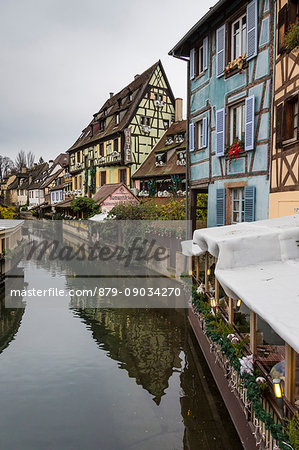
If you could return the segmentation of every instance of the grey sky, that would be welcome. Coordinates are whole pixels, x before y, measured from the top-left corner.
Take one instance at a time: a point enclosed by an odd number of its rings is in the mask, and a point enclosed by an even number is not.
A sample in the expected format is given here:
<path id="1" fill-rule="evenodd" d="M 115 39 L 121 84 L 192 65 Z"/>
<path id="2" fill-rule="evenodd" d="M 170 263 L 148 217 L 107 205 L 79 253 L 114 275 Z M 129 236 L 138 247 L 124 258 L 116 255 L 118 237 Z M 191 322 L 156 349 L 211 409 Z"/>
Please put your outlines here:
<path id="1" fill-rule="evenodd" d="M 0 154 L 10 156 L 13 160 L 19 150 L 33 151 L 35 155 L 50 159 L 69 148 L 89 121 L 93 113 L 97 111 L 112 91 L 116 93 L 132 80 L 135 74 L 143 71 L 161 58 L 175 96 L 186 97 L 186 63 L 167 56 L 168 51 L 216 1 L 210 0 L 203 2 L 199 0 L 152 0 L 146 3 L 135 0 L 86 0 L 82 1 L 66 0 L 1 0 L 0 5 L 0 39 L 2 44 L 0 50 Z"/>

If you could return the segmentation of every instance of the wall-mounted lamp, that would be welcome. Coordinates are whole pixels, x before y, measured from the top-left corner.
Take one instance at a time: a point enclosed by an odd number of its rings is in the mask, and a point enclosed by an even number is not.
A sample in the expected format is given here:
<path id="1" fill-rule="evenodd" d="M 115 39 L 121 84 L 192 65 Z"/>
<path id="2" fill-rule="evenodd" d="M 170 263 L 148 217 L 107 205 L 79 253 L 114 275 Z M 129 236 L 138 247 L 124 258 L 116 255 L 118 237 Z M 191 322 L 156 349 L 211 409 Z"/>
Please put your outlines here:
<path id="1" fill-rule="evenodd" d="M 283 398 L 284 394 L 283 390 L 282 381 L 281 379 L 273 379 L 273 385 L 274 393 L 278 407 L 279 407 L 282 420 L 282 425 L 285 426 L 284 418 L 283 403 Z"/>
<path id="2" fill-rule="evenodd" d="M 238 299 L 236 303 L 236 308 L 239 309 L 240 309 L 242 303 L 241 299 Z"/>
<path id="3" fill-rule="evenodd" d="M 215 315 L 216 314 L 216 310 L 217 304 L 215 298 L 211 298 L 210 301 L 211 306 L 213 314 Z"/>
<path id="4" fill-rule="evenodd" d="M 210 276 L 211 272 L 211 270 L 209 268 L 207 271 L 207 275 Z"/>

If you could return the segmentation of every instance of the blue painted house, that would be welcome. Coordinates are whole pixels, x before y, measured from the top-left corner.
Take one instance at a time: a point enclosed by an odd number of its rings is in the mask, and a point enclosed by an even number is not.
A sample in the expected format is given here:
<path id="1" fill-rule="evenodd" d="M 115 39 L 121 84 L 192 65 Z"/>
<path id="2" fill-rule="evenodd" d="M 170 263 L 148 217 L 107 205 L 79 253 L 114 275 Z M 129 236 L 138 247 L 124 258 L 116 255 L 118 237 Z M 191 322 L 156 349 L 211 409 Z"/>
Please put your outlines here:
<path id="1" fill-rule="evenodd" d="M 275 5 L 274 0 L 255 0 L 249 1 L 221 0 L 210 9 L 168 54 L 187 61 L 189 82 L 188 95 L 189 162 L 188 167 L 191 218 L 195 218 L 197 193 L 208 193 L 208 227 L 264 219 L 268 218 L 269 180 L 271 147 L 272 143 L 272 120 L 274 29 Z"/>

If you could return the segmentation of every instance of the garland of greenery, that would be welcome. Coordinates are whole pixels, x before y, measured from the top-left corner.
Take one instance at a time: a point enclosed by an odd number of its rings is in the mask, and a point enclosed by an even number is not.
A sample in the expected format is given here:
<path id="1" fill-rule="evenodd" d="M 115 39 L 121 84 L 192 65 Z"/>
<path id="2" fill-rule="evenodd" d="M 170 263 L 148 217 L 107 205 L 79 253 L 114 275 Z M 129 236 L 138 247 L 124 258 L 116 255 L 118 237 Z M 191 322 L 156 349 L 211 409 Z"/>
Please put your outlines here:
<path id="1" fill-rule="evenodd" d="M 261 395 L 261 391 L 254 375 L 251 375 L 247 373 L 240 374 L 240 362 L 236 354 L 236 349 L 227 336 L 227 332 L 223 331 L 223 327 L 219 319 L 212 314 L 210 306 L 205 299 L 205 295 L 197 293 L 196 289 L 193 290 L 193 302 L 199 314 L 203 316 L 206 325 L 205 332 L 208 337 L 214 342 L 220 345 L 221 350 L 229 359 L 231 365 L 240 375 L 247 391 L 247 398 L 252 404 L 255 416 L 265 424 L 265 428 L 269 430 L 274 440 L 278 441 L 279 448 L 285 450 L 291 448 L 283 443 L 290 444 L 289 437 L 283 430 L 282 426 L 275 423 L 270 413 L 267 413 L 260 401 Z"/>
<path id="2" fill-rule="evenodd" d="M 96 172 L 94 167 L 91 167 L 90 172 L 90 191 L 93 195 L 95 193 L 96 189 Z"/>
<path id="3" fill-rule="evenodd" d="M 88 188 L 88 170 L 85 170 L 84 179 L 84 194 L 87 194 Z"/>

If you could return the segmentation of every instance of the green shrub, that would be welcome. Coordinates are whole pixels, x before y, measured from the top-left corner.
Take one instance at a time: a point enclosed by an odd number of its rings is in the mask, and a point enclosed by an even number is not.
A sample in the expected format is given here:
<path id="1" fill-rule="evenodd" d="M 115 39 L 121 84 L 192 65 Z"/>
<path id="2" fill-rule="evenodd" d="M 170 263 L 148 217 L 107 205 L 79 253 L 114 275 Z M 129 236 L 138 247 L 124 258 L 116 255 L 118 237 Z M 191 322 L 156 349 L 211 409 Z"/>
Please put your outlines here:
<path id="1" fill-rule="evenodd" d="M 290 25 L 289 29 L 285 35 L 284 44 L 285 49 L 287 52 L 296 51 L 299 49 L 299 23 L 298 21 L 294 24 Z"/>
<path id="2" fill-rule="evenodd" d="M 292 418 L 293 419 L 288 420 L 287 427 L 287 433 L 288 433 L 291 444 L 293 446 L 294 450 L 299 450 L 299 414 L 297 411 Z"/>

